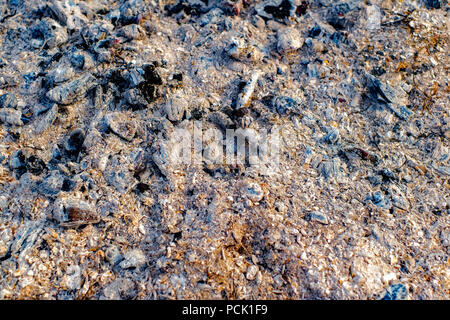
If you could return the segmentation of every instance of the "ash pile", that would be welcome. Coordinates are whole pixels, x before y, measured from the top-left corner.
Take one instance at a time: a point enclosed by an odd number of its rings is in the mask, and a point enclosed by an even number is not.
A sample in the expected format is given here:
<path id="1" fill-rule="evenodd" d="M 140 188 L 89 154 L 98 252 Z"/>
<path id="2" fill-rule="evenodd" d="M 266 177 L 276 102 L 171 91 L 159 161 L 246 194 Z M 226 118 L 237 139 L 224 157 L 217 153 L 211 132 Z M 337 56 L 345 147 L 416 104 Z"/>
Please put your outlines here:
<path id="1" fill-rule="evenodd" d="M 0 256 L 0 299 L 431 299 L 448 299 L 450 134 L 448 75 L 448 4 L 446 0 L 337 0 L 149 0 L 110 1 L 8 0 L 0 3 Z M 269 158 L 264 150 L 275 148 L 277 159 Z M 231 150 L 234 161 L 225 161 L 225 151 Z M 187 149 L 188 161 L 177 161 Z M 225 140 L 230 131 L 238 142 Z M 259 152 L 249 155 L 253 147 Z"/>

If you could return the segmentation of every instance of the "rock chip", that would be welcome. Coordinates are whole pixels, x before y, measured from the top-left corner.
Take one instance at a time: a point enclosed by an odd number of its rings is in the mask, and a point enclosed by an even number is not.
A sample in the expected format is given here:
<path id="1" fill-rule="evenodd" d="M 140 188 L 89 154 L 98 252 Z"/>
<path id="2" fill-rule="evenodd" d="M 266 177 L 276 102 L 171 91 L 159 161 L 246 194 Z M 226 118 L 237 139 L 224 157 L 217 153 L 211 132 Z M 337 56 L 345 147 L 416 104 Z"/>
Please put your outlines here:
<path id="1" fill-rule="evenodd" d="M 269 19 L 273 19 L 284 20 L 284 19 L 295 15 L 296 7 L 293 0 L 265 0 L 256 4 L 255 8 L 258 15 L 265 18 Z"/>
<path id="2" fill-rule="evenodd" d="M 69 290 L 77 290 L 81 288 L 82 282 L 81 268 L 77 265 L 72 265 L 67 268 L 66 273 L 66 286 L 67 286 Z"/>
<path id="3" fill-rule="evenodd" d="M 63 186 L 64 182 L 64 176 L 57 170 L 53 170 L 45 177 L 39 187 L 40 192 L 46 195 L 57 195 L 61 190 Z"/>
<path id="4" fill-rule="evenodd" d="M 105 252 L 105 257 L 110 264 L 114 266 L 115 265 L 123 259 L 123 257 L 118 246 L 111 246 L 107 248 Z"/>
<path id="5" fill-rule="evenodd" d="M 83 130 L 79 128 L 77 128 L 72 131 L 68 136 L 65 141 L 64 146 L 65 150 L 71 155 L 77 156 L 81 150 L 85 138 L 85 134 Z"/>
<path id="6" fill-rule="evenodd" d="M 235 59 L 240 61 L 255 62 L 260 61 L 263 55 L 260 49 L 256 46 L 252 44 L 247 40 L 237 37 L 233 37 L 230 42 L 230 43 L 226 49 L 227 54 L 231 57 Z"/>
<path id="7" fill-rule="evenodd" d="M 47 74 L 47 78 L 52 80 L 54 84 L 59 84 L 63 82 L 65 82 L 73 78 L 75 74 L 73 69 L 70 67 L 58 67 L 51 71 Z"/>
<path id="8" fill-rule="evenodd" d="M 145 38 L 145 32 L 139 25 L 135 24 L 131 24 L 123 27 L 119 30 L 118 35 L 128 40 L 137 40 Z"/>
<path id="9" fill-rule="evenodd" d="M 283 115 L 293 113 L 299 113 L 300 111 L 300 102 L 297 100 L 293 98 L 286 96 L 274 96 L 272 99 L 271 103 L 274 109 L 281 115 Z"/>

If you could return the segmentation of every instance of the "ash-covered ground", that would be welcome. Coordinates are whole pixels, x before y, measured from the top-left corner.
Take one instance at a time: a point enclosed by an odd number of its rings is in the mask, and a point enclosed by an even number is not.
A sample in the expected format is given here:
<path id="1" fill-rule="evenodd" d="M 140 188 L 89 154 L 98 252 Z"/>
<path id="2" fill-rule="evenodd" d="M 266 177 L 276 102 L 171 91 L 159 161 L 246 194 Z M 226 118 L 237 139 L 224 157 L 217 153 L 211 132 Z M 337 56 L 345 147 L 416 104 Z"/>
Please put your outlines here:
<path id="1" fill-rule="evenodd" d="M 450 132 L 448 71 L 449 65 L 449 8 L 446 0 L 340 0 L 178 0 L 80 1 L 4 0 L 0 1 L 0 268 L 0 299 L 449 299 L 450 278 L 449 259 L 450 234 L 449 215 L 449 144 Z M 244 155 L 235 163 L 224 162 L 220 152 L 227 150 L 226 131 L 247 135 L 247 149 L 266 143 L 279 149 L 277 162 L 262 151 L 255 156 Z M 193 162 L 180 164 L 173 156 L 188 145 L 195 154 L 195 143 L 178 139 L 178 131 L 201 132 L 202 149 Z M 218 138 L 205 133 L 218 132 Z"/>

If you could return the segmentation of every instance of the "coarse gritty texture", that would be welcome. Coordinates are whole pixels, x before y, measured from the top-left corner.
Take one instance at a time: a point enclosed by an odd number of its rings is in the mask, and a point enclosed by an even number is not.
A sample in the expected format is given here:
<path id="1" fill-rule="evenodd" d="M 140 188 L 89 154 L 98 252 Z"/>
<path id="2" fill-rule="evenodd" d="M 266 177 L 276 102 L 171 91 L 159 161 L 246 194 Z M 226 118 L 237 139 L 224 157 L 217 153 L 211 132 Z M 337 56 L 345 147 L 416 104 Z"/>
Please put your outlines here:
<path id="1" fill-rule="evenodd" d="M 0 299 L 448 299 L 450 286 L 449 165 L 450 116 L 448 107 L 449 25 L 447 1 L 353 1 L 238 0 L 122 1 L 59 1 L 26 0 L 0 2 L 0 278 Z M 174 128 L 192 129 L 193 120 L 201 121 L 204 128 L 282 129 L 279 168 L 216 164 L 209 161 L 210 152 L 201 163 L 174 165 L 166 153 L 181 146 L 173 137 Z"/>

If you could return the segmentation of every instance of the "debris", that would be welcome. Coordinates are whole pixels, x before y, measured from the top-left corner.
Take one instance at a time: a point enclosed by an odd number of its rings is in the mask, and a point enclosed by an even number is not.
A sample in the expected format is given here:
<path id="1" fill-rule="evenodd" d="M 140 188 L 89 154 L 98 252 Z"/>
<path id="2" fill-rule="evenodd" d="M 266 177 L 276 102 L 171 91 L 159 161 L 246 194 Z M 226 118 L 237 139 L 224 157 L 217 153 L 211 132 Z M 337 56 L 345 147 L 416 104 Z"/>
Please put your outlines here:
<path id="1" fill-rule="evenodd" d="M 11 125 L 18 126 L 22 126 L 23 124 L 22 117 L 22 113 L 18 110 L 17 110 L 10 108 L 1 108 L 0 111 L 0 122 L 2 122 Z"/>
<path id="2" fill-rule="evenodd" d="M 251 280 L 250 281 L 255 279 L 257 275 L 258 271 L 258 267 L 254 265 L 252 265 L 247 268 L 246 276 L 247 280 Z"/>
<path id="3" fill-rule="evenodd" d="M 0 299 L 238 299 L 447 299 L 445 266 L 449 243 L 450 117 L 448 113 L 448 1 L 273 0 L 67 1 L 5 0 L 0 9 Z"/>
<path id="4" fill-rule="evenodd" d="M 59 84 L 63 82 L 67 81 L 73 78 L 75 74 L 72 68 L 66 68 L 62 67 L 64 68 L 57 68 L 51 71 L 47 74 L 47 81 L 51 81 L 55 84 Z"/>
<path id="5" fill-rule="evenodd" d="M 56 118 L 58 112 L 58 108 L 57 104 L 53 104 L 50 108 L 42 113 L 39 114 L 33 124 L 34 124 L 34 132 L 37 136 L 43 132 L 50 127 Z"/>
<path id="6" fill-rule="evenodd" d="M 177 94 L 172 97 L 170 97 L 164 107 L 164 111 L 167 117 L 170 121 L 178 121 L 182 120 L 183 117 L 185 112 L 188 108 L 188 105 L 184 96 L 180 94 Z"/>
<path id="7" fill-rule="evenodd" d="M 15 95 L 11 93 L 6 93 L 0 96 L 0 108 L 6 108 L 13 109 L 17 109 L 17 99 Z"/>
<path id="8" fill-rule="evenodd" d="M 26 159 L 26 167 L 27 171 L 31 173 L 36 175 L 40 175 L 46 168 L 46 166 L 43 160 L 33 155 L 32 155 Z"/>
<path id="9" fill-rule="evenodd" d="M 77 290 L 81 288 L 82 282 L 81 268 L 77 265 L 72 265 L 67 268 L 66 275 L 67 275 L 66 282 L 66 286 L 67 286 L 69 290 Z"/>
<path id="10" fill-rule="evenodd" d="M 262 73 L 261 71 L 256 71 L 254 72 L 253 72 L 250 79 L 245 86 L 242 91 L 242 92 L 239 93 L 236 104 L 236 109 L 238 110 L 245 107 L 248 107 L 249 103 L 257 84 L 257 82 Z"/>
<path id="11" fill-rule="evenodd" d="M 61 226 L 69 228 L 74 228 L 78 227 L 82 225 L 96 223 L 100 220 L 98 216 L 94 207 L 90 204 L 82 200 L 77 199 L 73 198 L 58 198 L 55 202 L 54 207 L 52 213 L 52 218 L 60 224 Z"/>
<path id="12" fill-rule="evenodd" d="M 110 300 L 118 300 L 122 299 L 126 300 L 130 300 L 135 298 L 137 294 L 137 289 L 135 284 L 132 280 L 125 278 L 118 278 L 110 284 L 103 289 L 103 294 L 99 299 Z"/>
<path id="13" fill-rule="evenodd" d="M 255 62 L 260 61 L 263 55 L 260 49 L 254 45 L 252 45 L 249 41 L 242 38 L 233 37 L 230 43 L 226 49 L 227 54 L 233 58 L 240 61 Z"/>
<path id="14" fill-rule="evenodd" d="M 319 169 L 320 174 L 326 179 L 330 179 L 329 178 L 338 176 L 340 171 L 339 168 L 338 164 L 338 160 L 333 160 L 331 161 L 325 161 L 320 164 Z"/>
<path id="15" fill-rule="evenodd" d="M 137 122 L 129 117 L 128 115 L 118 112 L 106 114 L 105 119 L 106 123 L 110 130 L 116 134 L 120 137 L 130 142 L 134 137 L 136 133 L 137 129 Z"/>
<path id="16" fill-rule="evenodd" d="M 64 180 L 65 180 L 63 175 L 58 171 L 57 170 L 53 170 L 45 177 L 39 187 L 40 190 L 43 194 L 53 196 L 58 194 L 63 188 Z"/>
<path id="17" fill-rule="evenodd" d="M 327 216 L 319 212 L 316 211 L 312 212 L 311 212 L 305 216 L 308 221 L 317 222 L 325 225 L 329 224 L 329 220 L 328 220 Z"/>
<path id="18" fill-rule="evenodd" d="M 122 262 L 121 261 L 119 265 L 122 269 L 135 268 L 139 268 L 145 265 L 146 263 L 146 259 L 144 254 L 141 250 L 137 249 L 133 249 L 129 251 L 128 251 L 124 254 L 124 258 Z"/>
<path id="19" fill-rule="evenodd" d="M 300 33 L 297 29 L 291 28 L 285 28 L 278 30 L 277 35 L 278 39 L 277 48 L 280 54 L 284 55 L 291 52 L 295 51 L 301 48 L 303 44 L 304 40 Z"/>
<path id="20" fill-rule="evenodd" d="M 109 263 L 114 266 L 123 259 L 123 257 L 121 253 L 119 248 L 116 246 L 110 246 L 105 252 L 105 256 Z"/>
<path id="21" fill-rule="evenodd" d="M 404 300 L 407 298 L 408 294 L 407 288 L 402 284 L 398 283 L 399 284 L 394 284 L 390 286 L 386 289 L 385 293 L 381 300 Z"/>
<path id="22" fill-rule="evenodd" d="M 257 14 L 265 18 L 270 19 L 274 18 L 277 19 L 282 20 L 291 16 L 294 16 L 296 12 L 296 8 L 291 0 L 264 0 L 256 5 L 255 7 Z"/>
<path id="23" fill-rule="evenodd" d="M 65 105 L 75 102 L 79 98 L 83 97 L 87 90 L 88 90 L 94 86 L 94 79 L 90 74 L 84 75 L 79 78 L 65 83 L 50 90 L 46 95 L 48 99 L 57 103 Z"/>
<path id="24" fill-rule="evenodd" d="M 300 103 L 296 100 L 290 97 L 284 96 L 274 96 L 272 100 L 272 105 L 279 114 L 282 115 L 293 113 L 299 113 L 300 111 Z"/>
<path id="25" fill-rule="evenodd" d="M 135 24 L 131 24 L 123 27 L 119 30 L 118 35 L 128 40 L 139 40 L 145 38 L 145 32 L 139 25 Z"/>
<path id="26" fill-rule="evenodd" d="M 243 190 L 246 197 L 254 202 L 258 202 L 262 200 L 264 196 L 264 193 L 260 185 L 256 183 L 248 183 L 248 184 L 244 186 Z"/>
<path id="27" fill-rule="evenodd" d="M 85 135 L 83 130 L 79 128 L 73 130 L 67 138 L 64 145 L 65 149 L 69 154 L 75 156 L 76 158 L 81 151 L 82 146 L 85 138 Z"/>

